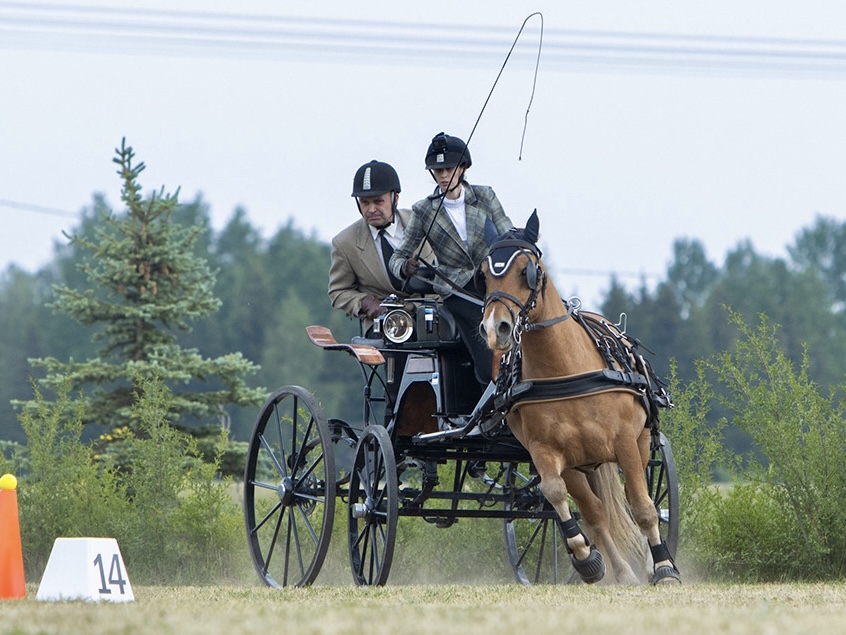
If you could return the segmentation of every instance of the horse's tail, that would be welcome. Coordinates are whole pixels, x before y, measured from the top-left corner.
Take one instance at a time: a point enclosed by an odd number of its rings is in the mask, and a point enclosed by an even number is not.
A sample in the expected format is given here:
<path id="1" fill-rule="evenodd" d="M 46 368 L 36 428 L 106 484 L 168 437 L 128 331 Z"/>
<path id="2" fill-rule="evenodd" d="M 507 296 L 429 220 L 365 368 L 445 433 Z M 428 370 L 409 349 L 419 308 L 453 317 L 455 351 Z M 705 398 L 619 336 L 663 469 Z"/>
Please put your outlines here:
<path id="1" fill-rule="evenodd" d="M 594 492 L 603 502 L 608 517 L 609 531 L 621 555 L 632 567 L 636 575 L 641 578 L 649 574 L 649 563 L 647 559 L 648 548 L 645 538 L 632 518 L 624 493 L 617 463 L 603 463 L 598 469 L 588 473 L 588 480 L 591 488 Z"/>

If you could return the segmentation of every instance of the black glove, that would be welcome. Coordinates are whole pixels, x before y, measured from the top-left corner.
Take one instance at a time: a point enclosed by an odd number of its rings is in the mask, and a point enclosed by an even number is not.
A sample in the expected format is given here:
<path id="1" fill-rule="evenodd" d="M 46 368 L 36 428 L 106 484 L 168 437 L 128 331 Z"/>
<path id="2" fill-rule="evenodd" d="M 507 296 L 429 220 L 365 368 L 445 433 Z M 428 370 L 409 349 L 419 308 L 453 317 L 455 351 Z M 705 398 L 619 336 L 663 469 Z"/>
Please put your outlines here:
<path id="1" fill-rule="evenodd" d="M 359 315 L 370 319 L 375 319 L 387 311 L 384 307 L 380 306 L 382 299 L 372 295 L 367 295 L 362 299 Z"/>
<path id="2" fill-rule="evenodd" d="M 420 261 L 415 258 L 409 258 L 404 261 L 401 268 L 401 272 L 405 278 L 409 278 L 416 273 L 420 265 Z"/>

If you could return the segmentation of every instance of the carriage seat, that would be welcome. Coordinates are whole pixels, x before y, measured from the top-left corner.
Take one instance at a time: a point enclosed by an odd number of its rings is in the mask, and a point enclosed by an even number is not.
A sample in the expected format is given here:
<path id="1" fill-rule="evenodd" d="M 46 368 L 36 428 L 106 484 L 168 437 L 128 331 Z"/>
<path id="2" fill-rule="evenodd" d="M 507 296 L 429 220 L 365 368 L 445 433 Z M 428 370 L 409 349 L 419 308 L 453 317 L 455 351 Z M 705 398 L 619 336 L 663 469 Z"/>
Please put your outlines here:
<path id="1" fill-rule="evenodd" d="M 456 341 L 460 340 L 460 336 L 455 318 L 445 306 L 441 304 L 439 307 L 439 319 L 445 324 L 439 327 L 439 333 L 442 341 Z"/>

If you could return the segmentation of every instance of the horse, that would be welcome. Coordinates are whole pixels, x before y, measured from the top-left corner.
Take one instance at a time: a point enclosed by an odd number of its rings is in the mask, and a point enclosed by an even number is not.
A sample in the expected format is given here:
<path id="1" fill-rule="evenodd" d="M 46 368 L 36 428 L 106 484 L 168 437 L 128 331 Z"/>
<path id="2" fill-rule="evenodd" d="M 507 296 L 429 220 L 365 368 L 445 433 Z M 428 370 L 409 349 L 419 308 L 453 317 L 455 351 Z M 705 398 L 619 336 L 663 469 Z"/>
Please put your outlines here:
<path id="1" fill-rule="evenodd" d="M 515 229 L 499 237 L 488 236 L 489 255 L 480 268 L 480 277 L 484 277 L 485 299 L 480 331 L 489 348 L 504 355 L 498 380 L 514 394 L 524 393 L 511 403 L 506 419 L 509 429 L 528 451 L 540 477 L 540 489 L 561 519 L 572 564 L 585 583 L 598 582 L 605 574 L 604 552 L 618 582 L 633 583 L 639 580 L 617 543 L 634 544 L 612 520 L 630 515 L 645 563 L 647 558 L 642 536 L 647 540 L 652 563 L 652 584 L 681 583 L 680 573 L 659 531 L 659 519 L 645 480 L 652 428 L 657 432 L 657 416 L 648 384 L 654 377 L 642 357 L 633 353 L 626 337 L 596 314 L 582 315 L 577 303 L 563 301 L 550 278 L 537 245 L 539 221 L 535 210 L 523 230 Z M 568 495 L 574 499 L 588 533 L 582 530 L 570 511 Z M 625 496 L 610 497 L 608 492 L 621 489 L 619 471 L 623 474 Z M 600 325 L 608 338 L 596 336 L 589 324 Z"/>

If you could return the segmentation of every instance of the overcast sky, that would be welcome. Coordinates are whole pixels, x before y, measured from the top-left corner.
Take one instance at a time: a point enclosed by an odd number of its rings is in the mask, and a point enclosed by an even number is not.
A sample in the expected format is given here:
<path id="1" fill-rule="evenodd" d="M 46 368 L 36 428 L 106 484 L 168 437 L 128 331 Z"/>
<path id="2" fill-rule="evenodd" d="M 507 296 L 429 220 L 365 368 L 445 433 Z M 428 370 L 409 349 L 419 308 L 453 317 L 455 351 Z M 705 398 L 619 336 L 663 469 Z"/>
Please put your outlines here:
<path id="1" fill-rule="evenodd" d="M 350 191 L 355 168 L 373 158 L 391 162 L 401 174 L 403 207 L 430 193 L 433 184 L 422 163 L 430 138 L 441 130 L 468 139 L 515 36 L 529 13 L 542 11 L 544 32 L 536 87 L 520 152 L 540 35 L 540 18 L 530 19 L 469 143 L 474 164 L 468 180 L 493 186 L 513 221 L 520 226 L 537 207 L 545 253 L 561 292 L 595 304 L 614 270 L 630 290 L 665 273 L 676 237 L 699 238 L 716 265 L 740 241 L 748 239 L 759 253 L 782 257 L 798 231 L 820 215 L 841 218 L 846 210 L 846 3 L 809 1 L 607 2 L 466 0 L 459 3 L 218 1 L 0 2 L 0 271 L 13 263 L 32 272 L 50 260 L 53 243 L 77 225 L 78 213 L 99 191 L 119 210 L 119 183 L 111 159 L 123 136 L 148 166 L 141 179 L 146 190 L 180 188 L 184 202 L 200 194 L 210 207 L 215 228 L 222 228 L 239 205 L 267 238 L 287 220 L 326 241 L 357 217 Z"/>

